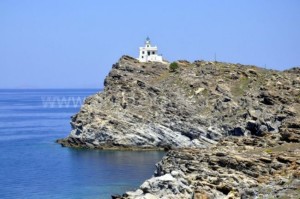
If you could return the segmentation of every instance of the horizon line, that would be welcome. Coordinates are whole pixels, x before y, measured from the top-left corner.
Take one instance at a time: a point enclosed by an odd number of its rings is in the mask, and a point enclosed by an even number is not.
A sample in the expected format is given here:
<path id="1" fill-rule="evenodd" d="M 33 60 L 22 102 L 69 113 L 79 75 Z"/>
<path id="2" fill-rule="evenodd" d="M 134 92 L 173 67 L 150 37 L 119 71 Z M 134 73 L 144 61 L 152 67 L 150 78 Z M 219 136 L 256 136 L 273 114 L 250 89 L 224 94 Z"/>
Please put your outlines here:
<path id="1" fill-rule="evenodd" d="M 0 88 L 0 90 L 47 90 L 45 89 L 50 90 L 61 90 L 68 89 L 73 90 L 77 89 L 75 90 L 81 89 L 85 89 L 94 90 L 105 89 L 103 88 Z"/>

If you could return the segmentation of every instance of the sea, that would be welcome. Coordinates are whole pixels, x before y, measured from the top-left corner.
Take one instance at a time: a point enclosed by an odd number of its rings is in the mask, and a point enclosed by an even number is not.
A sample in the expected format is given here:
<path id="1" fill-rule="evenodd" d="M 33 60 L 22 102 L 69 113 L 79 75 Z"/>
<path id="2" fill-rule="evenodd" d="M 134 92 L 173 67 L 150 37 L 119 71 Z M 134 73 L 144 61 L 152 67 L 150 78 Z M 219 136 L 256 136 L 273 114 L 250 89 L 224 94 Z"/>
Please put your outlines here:
<path id="1" fill-rule="evenodd" d="M 153 151 L 144 152 L 130 151 L 110 151 L 81 149 L 77 149 L 62 147 L 55 142 L 56 139 L 66 137 L 69 133 L 71 129 L 70 124 L 70 117 L 79 111 L 80 107 L 86 97 L 99 91 L 95 89 L 37 89 L 39 90 L 10 89 L 0 90 L 0 199 L 102 199 L 111 198 L 111 195 L 117 194 L 121 194 L 129 190 L 133 190 L 139 187 L 143 181 L 151 177 L 155 169 L 155 165 L 163 156 L 165 152 Z"/>

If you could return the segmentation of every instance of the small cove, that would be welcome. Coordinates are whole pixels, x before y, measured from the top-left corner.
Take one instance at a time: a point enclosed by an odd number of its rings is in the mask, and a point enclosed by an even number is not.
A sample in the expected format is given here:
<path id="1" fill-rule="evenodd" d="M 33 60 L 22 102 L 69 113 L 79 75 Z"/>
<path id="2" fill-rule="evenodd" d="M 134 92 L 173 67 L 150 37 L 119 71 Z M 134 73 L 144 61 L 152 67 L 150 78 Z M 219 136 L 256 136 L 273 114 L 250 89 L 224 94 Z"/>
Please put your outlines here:
<path id="1" fill-rule="evenodd" d="M 101 199 L 110 198 L 111 194 L 121 194 L 128 190 L 136 189 L 141 183 L 152 175 L 155 169 L 155 163 L 163 158 L 164 152 L 160 151 L 108 151 L 65 148 L 53 142 L 57 139 L 67 136 L 70 131 L 70 117 L 78 111 L 81 106 L 65 105 L 48 107 L 43 104 L 43 99 L 50 97 L 59 98 L 59 99 L 71 97 L 84 99 L 86 97 L 97 92 L 97 90 L 81 89 L 63 90 L 0 90 L 0 168 L 0 198 L 4 199 L 13 198 L 26 198 L 35 199 L 39 198 L 52 199 L 97 198 Z"/>

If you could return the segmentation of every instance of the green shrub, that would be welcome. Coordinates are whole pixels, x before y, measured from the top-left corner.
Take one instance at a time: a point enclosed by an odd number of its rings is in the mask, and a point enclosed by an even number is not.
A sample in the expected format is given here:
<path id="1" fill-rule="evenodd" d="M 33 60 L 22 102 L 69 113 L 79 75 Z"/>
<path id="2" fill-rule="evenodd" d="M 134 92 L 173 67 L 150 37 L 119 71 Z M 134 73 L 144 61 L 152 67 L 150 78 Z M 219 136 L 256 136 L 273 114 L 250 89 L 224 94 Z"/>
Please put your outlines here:
<path id="1" fill-rule="evenodd" d="M 268 153 L 272 153 L 272 149 L 266 149 L 265 152 Z"/>
<path id="2" fill-rule="evenodd" d="M 169 66 L 170 73 L 171 72 L 175 72 L 179 67 L 178 63 L 174 62 L 172 62 Z"/>

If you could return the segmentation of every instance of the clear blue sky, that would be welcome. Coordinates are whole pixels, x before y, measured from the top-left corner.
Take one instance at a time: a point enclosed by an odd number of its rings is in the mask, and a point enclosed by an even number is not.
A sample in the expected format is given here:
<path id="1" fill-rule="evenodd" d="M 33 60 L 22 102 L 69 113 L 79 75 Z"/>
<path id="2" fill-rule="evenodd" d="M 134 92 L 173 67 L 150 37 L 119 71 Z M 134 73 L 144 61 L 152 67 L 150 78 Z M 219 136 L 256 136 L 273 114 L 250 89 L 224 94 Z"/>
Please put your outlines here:
<path id="1" fill-rule="evenodd" d="M 145 38 L 149 36 L 154 44 L 158 45 L 160 53 L 169 61 L 184 59 L 192 61 L 200 59 L 213 61 L 215 52 L 219 61 L 256 65 L 281 70 L 300 65 L 300 0 L 247 0 L 243 1 L 233 0 L 192 0 L 186 1 L 172 0 L 130 1 L 112 0 L 108 1 L 88 0 L 0 0 L 0 88 L 102 88 L 104 79 L 111 67 L 122 55 L 127 54 L 134 57 L 138 57 L 138 47 L 143 44 Z"/>

